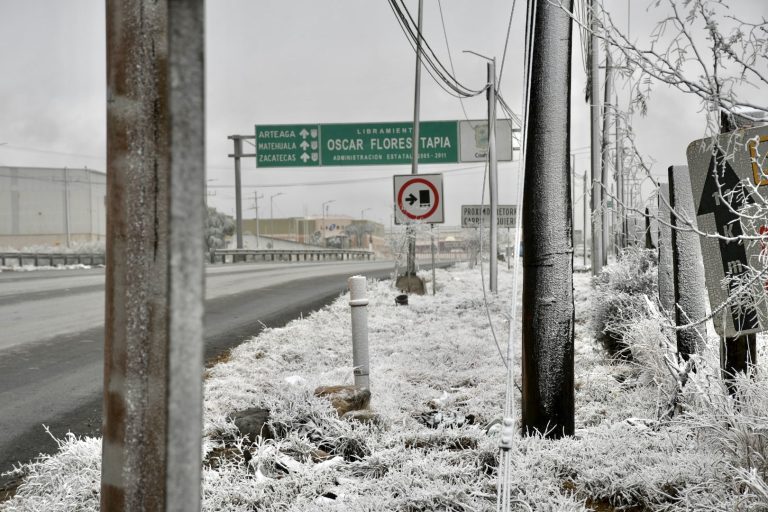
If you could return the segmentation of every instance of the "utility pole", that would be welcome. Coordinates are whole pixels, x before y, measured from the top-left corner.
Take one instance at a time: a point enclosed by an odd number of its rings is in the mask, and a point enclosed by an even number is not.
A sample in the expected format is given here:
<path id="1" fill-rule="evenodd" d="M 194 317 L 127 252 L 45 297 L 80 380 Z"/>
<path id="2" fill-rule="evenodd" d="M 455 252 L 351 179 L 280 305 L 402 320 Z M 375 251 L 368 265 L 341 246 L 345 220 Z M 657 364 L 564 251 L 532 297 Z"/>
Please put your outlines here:
<path id="1" fill-rule="evenodd" d="M 496 90 L 495 57 L 487 63 L 488 77 L 488 89 L 487 93 L 488 107 L 489 177 L 490 220 L 490 263 L 489 275 L 490 281 L 489 288 L 492 293 L 498 293 L 497 277 L 498 273 L 498 262 L 497 258 L 498 252 L 498 210 L 498 175 L 496 149 Z"/>
<path id="2" fill-rule="evenodd" d="M 419 147 L 420 141 L 419 133 L 420 129 L 420 93 L 421 71 L 422 33 L 423 9 L 423 0 L 419 0 L 418 7 L 417 33 L 416 56 L 415 80 L 414 101 L 414 117 L 412 135 L 412 166 L 411 173 L 414 175 L 418 174 Z M 406 235 L 408 242 L 408 250 L 406 275 L 411 276 L 416 276 L 416 271 L 415 256 L 416 248 L 415 231 L 411 225 L 406 226 Z"/>
<path id="3" fill-rule="evenodd" d="M 66 241 L 66 245 L 68 248 L 71 247 L 71 239 L 70 216 L 70 207 L 69 203 L 70 199 L 69 186 L 68 172 L 68 168 L 64 167 L 64 218 Z"/>
<path id="4" fill-rule="evenodd" d="M 590 119 L 591 139 L 591 166 L 592 188 L 591 208 L 592 220 L 592 272 L 595 277 L 600 273 L 604 264 L 603 256 L 601 216 L 597 216 L 597 210 L 602 204 L 603 192 L 598 180 L 600 168 L 600 126 L 599 45 L 597 33 L 598 29 L 597 6 L 596 0 L 590 0 L 591 31 L 590 44 L 590 87 L 591 115 Z"/>
<path id="5" fill-rule="evenodd" d="M 571 193 L 572 215 L 572 245 L 575 251 L 575 230 L 576 223 L 575 202 L 575 185 L 576 175 L 575 154 L 571 152 L 570 159 L 570 174 L 569 172 L 570 179 Z"/>
<path id="6" fill-rule="evenodd" d="M 256 249 L 259 249 L 260 241 L 260 236 L 259 215 L 259 211 L 258 200 L 264 197 L 263 194 L 260 194 L 256 191 L 254 191 L 254 197 L 255 203 L 254 210 L 255 208 L 256 230 Z"/>
<path id="7" fill-rule="evenodd" d="M 536 2 L 532 53 L 529 57 L 531 74 L 529 78 L 528 120 L 525 153 L 525 179 L 523 207 L 524 269 L 522 315 L 522 428 L 526 434 L 539 433 L 554 439 L 574 433 L 574 317 L 573 282 L 573 249 L 570 236 L 562 236 L 572 230 L 569 169 L 570 139 L 570 84 L 572 25 L 568 13 L 572 7 L 573 0 L 564 0 L 559 4 L 544 0 Z"/>
<path id="8" fill-rule="evenodd" d="M 274 198 L 285 194 L 281 192 L 280 192 L 270 196 L 270 235 L 274 240 L 274 226 L 273 221 L 274 223 L 273 212 L 273 200 Z M 274 247 L 274 242 L 273 245 Z"/>
<path id="9" fill-rule="evenodd" d="M 103 428 L 100 506 L 103 512 L 149 511 L 200 511 L 201 501 L 201 446 L 202 414 L 204 245 L 205 132 L 204 83 L 204 2 L 200 0 L 110 0 L 106 1 L 108 218 L 105 290 Z"/>
<path id="10" fill-rule="evenodd" d="M 602 200 L 601 209 L 603 262 L 607 265 L 608 259 L 608 247 L 610 239 L 609 225 L 608 192 L 610 189 L 609 185 L 611 181 L 609 169 L 610 155 L 609 144 L 610 135 L 609 122 L 611 111 L 610 101 L 612 97 L 612 59 L 606 45 L 605 85 L 604 96 L 603 115 L 601 145 L 601 151 L 602 159 L 601 168 Z"/>
<path id="11" fill-rule="evenodd" d="M 587 264 L 587 225 L 588 227 L 587 218 L 587 200 L 589 196 L 588 191 L 587 175 L 587 171 L 585 169 L 583 177 L 583 241 L 582 239 L 583 247 L 583 263 L 586 268 Z"/>
<path id="12" fill-rule="evenodd" d="M 620 137 L 620 116 L 618 110 L 618 99 L 615 95 L 614 122 L 615 120 L 615 167 L 617 175 L 617 193 L 618 201 L 617 210 L 619 213 L 619 247 L 623 249 L 626 245 L 625 221 L 624 196 L 623 161 L 623 144 Z"/>

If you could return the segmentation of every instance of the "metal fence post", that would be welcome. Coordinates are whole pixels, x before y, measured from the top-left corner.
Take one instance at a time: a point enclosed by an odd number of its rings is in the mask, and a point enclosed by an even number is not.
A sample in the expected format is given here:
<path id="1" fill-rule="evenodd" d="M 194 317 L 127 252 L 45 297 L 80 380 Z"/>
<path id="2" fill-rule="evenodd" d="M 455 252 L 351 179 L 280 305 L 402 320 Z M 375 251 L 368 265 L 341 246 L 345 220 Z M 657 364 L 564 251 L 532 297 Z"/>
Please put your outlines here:
<path id="1" fill-rule="evenodd" d="M 202 0 L 108 0 L 106 5 L 107 47 L 107 100 L 108 230 L 107 238 L 103 448 L 102 460 L 101 511 L 194 511 L 200 509 L 202 401 L 202 361 L 204 182 L 204 4 Z"/>
<path id="2" fill-rule="evenodd" d="M 367 311 L 368 299 L 366 293 L 366 278 L 363 276 L 353 276 L 348 279 L 348 287 L 350 291 L 350 299 L 349 303 L 351 307 L 353 354 L 354 378 L 355 386 L 359 388 L 369 388 L 369 362 L 368 339 Z"/>

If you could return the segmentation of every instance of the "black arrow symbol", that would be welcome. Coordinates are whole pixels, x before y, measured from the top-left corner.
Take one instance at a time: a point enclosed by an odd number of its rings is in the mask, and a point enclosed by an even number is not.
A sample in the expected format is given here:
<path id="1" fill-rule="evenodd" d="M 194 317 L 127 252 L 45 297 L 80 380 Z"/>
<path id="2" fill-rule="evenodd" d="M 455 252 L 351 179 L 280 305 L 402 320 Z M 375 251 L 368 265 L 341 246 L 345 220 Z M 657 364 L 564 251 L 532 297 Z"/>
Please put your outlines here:
<path id="1" fill-rule="evenodd" d="M 743 234 L 738 212 L 744 205 L 754 203 L 752 197 L 740 184 L 739 178 L 725 157 L 719 146 L 710 161 L 697 215 L 714 214 L 718 233 L 728 238 L 739 237 Z M 739 285 L 737 278 L 747 272 L 747 253 L 742 241 L 728 241 L 720 239 L 719 244 L 724 275 L 728 278 L 729 297 L 735 292 Z M 738 331 L 760 328 L 755 308 L 751 306 L 742 308 L 732 305 L 731 312 L 734 328 Z"/>
<path id="2" fill-rule="evenodd" d="M 408 197 L 404 200 L 411 206 L 417 201 L 417 197 L 412 194 L 414 193 L 410 193 Z"/>

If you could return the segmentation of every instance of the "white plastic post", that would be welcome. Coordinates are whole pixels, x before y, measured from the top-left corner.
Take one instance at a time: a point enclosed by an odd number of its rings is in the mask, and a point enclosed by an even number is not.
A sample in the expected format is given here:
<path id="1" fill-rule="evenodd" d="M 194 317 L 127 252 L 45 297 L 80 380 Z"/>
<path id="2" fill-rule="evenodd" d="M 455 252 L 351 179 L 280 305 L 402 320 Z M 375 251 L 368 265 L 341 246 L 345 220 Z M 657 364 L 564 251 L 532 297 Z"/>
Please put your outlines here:
<path id="1" fill-rule="evenodd" d="M 348 279 L 348 287 L 350 291 L 351 320 L 353 352 L 354 378 L 356 388 L 369 388 L 369 361 L 367 315 L 367 311 L 368 299 L 366 293 L 366 278 L 363 276 L 353 276 Z"/>

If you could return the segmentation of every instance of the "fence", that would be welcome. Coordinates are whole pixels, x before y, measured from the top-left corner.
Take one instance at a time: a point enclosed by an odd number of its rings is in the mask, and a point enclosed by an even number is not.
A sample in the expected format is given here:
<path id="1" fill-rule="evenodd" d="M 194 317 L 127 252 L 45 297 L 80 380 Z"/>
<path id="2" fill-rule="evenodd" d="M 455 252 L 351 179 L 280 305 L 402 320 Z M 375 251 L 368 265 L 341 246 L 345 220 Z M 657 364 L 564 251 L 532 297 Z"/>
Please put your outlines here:
<path id="1" fill-rule="evenodd" d="M 8 266 L 9 261 L 19 266 L 29 265 L 38 266 L 48 265 L 49 266 L 78 264 L 97 265 L 105 265 L 105 255 L 92 253 L 70 253 L 66 254 L 62 253 L 0 253 L 0 266 Z"/>
<path id="2" fill-rule="evenodd" d="M 356 260 L 370 260 L 374 254 L 373 251 L 349 249 L 344 250 L 340 249 L 266 249 L 262 250 L 240 249 L 230 249 L 226 250 L 214 250 L 209 253 L 209 263 L 227 263 L 265 261 L 297 261 Z"/>

